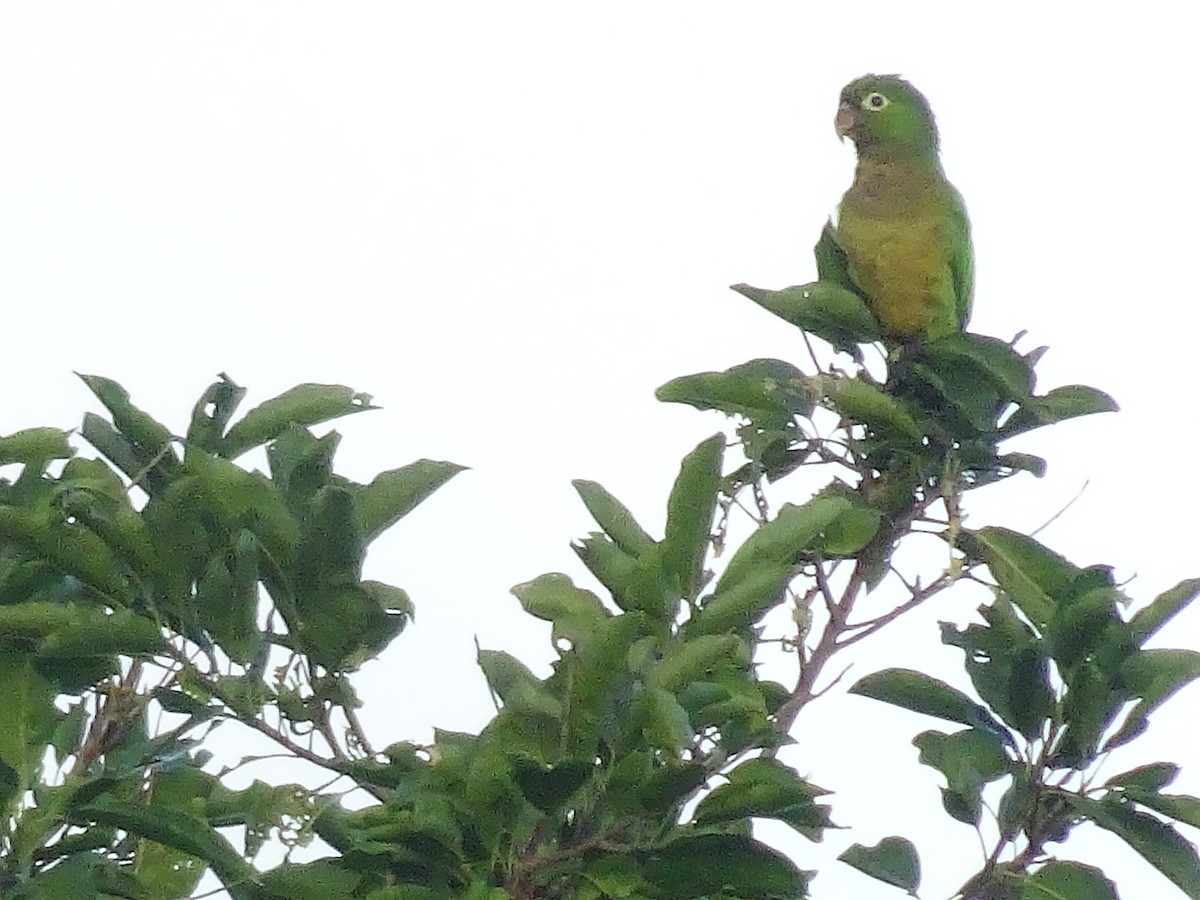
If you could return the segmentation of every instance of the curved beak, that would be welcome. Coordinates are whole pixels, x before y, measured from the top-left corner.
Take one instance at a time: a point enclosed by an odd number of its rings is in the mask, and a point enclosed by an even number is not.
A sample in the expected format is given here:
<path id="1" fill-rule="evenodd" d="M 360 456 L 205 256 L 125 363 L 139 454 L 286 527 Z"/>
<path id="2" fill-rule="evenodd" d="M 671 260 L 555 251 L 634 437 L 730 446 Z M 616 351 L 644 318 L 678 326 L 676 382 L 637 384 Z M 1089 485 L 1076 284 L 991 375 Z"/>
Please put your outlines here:
<path id="1" fill-rule="evenodd" d="M 839 106 L 835 118 L 835 129 L 837 134 L 840 139 L 845 140 L 846 137 L 851 136 L 854 129 L 857 124 L 857 113 L 855 107 L 844 101 Z"/>

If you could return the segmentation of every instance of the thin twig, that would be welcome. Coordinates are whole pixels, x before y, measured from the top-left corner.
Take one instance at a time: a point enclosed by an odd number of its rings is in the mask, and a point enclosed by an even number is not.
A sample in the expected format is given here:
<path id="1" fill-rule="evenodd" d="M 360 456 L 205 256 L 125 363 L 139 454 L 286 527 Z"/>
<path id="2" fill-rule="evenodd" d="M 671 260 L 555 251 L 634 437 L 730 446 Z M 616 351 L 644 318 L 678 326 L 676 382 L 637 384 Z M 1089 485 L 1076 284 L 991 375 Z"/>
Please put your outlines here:
<path id="1" fill-rule="evenodd" d="M 848 646 L 872 634 L 949 586 L 956 580 L 944 573 L 925 588 L 915 587 L 911 589 L 912 597 L 882 616 L 860 623 L 847 624 L 846 628 L 855 630 L 855 634 L 844 634 L 843 639 L 838 642 L 838 648 Z"/>
<path id="2" fill-rule="evenodd" d="M 1068 510 L 1079 500 L 1090 485 L 1090 481 L 1085 481 L 1075 496 L 1041 525 L 1029 533 L 1031 537 L 1035 537 L 1042 531 L 1048 527 Z"/>
<path id="3" fill-rule="evenodd" d="M 820 363 L 808 335 L 807 331 L 801 330 L 801 335 L 809 354 L 811 360 L 814 364 L 814 368 L 819 372 L 821 369 Z"/>
<path id="4" fill-rule="evenodd" d="M 849 671 L 853 668 L 852 664 L 848 664 L 831 680 L 829 684 L 820 689 L 813 692 L 811 699 L 815 700 L 827 693 L 839 683 Z"/>
<path id="5" fill-rule="evenodd" d="M 815 567 L 815 579 L 819 590 L 825 602 L 831 621 L 839 626 L 845 625 L 845 614 L 834 597 L 825 572 L 823 562 L 818 560 Z"/>

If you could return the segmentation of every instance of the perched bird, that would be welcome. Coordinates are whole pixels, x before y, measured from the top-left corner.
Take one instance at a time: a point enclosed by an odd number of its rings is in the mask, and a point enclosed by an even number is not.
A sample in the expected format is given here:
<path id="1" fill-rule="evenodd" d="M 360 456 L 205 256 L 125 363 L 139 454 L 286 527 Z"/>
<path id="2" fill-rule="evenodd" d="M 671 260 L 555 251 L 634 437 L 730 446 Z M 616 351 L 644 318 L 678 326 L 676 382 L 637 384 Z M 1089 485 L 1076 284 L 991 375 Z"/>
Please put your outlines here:
<path id="1" fill-rule="evenodd" d="M 964 328 L 970 313 L 973 285 L 973 260 L 968 217 L 960 194 L 946 179 L 940 162 L 938 133 L 930 106 L 923 95 L 904 79 L 888 75 L 865 75 L 842 89 L 834 126 L 840 138 L 854 141 L 858 157 L 854 182 L 841 200 L 834 239 L 845 255 L 849 276 L 882 326 L 884 335 L 903 342 L 936 339 Z"/>

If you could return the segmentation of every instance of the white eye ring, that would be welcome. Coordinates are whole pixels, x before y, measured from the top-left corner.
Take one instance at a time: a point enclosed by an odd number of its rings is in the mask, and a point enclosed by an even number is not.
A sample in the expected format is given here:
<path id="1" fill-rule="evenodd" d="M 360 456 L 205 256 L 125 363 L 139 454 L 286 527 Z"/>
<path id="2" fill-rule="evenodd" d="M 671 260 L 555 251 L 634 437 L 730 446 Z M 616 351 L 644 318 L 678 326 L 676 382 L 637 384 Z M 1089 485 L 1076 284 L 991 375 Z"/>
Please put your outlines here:
<path id="1" fill-rule="evenodd" d="M 890 102 L 887 97 L 881 93 L 876 91 L 869 94 L 863 100 L 862 105 L 864 109 L 876 110 L 880 110 L 886 107 Z"/>

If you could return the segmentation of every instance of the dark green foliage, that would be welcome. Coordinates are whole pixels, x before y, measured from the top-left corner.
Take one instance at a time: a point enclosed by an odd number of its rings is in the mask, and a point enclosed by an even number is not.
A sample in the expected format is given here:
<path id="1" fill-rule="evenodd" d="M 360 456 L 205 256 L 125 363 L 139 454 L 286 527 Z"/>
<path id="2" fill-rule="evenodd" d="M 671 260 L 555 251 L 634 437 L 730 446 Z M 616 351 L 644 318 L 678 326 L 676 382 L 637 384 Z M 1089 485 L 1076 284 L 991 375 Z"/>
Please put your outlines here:
<path id="1" fill-rule="evenodd" d="M 873 878 L 902 889 L 915 896 L 920 883 L 920 865 L 915 848 L 911 842 L 903 838 L 891 837 L 882 840 L 873 847 L 866 847 L 860 844 L 854 844 L 839 856 L 841 860 Z"/>
<path id="2" fill-rule="evenodd" d="M 1075 863 L 1047 863 L 1046 845 L 1066 840 L 1073 828 L 1088 820 L 1117 833 L 1192 897 L 1200 895 L 1197 854 L 1162 817 L 1188 823 L 1200 816 L 1200 799 L 1159 793 L 1176 769 L 1157 763 L 1096 789 L 1089 775 L 1104 753 L 1139 737 L 1155 708 L 1200 674 L 1200 653 L 1145 648 L 1145 640 L 1200 593 L 1200 580 L 1185 581 L 1130 617 L 1123 613 L 1129 603 L 1105 566 L 1079 568 L 1030 537 L 1000 528 L 964 529 L 960 509 L 967 492 L 1026 471 L 1041 476 L 1047 464 L 1038 457 L 1000 445 L 1033 429 L 1117 407 L 1108 394 L 1076 384 L 1037 393 L 1035 366 L 1045 348 L 1023 353 L 995 338 L 963 333 L 892 348 L 885 377 L 878 381 L 862 365 L 861 344 L 877 340 L 880 332 L 847 275 L 845 257 L 827 229 L 815 250 L 819 282 L 776 292 L 738 285 L 733 289 L 860 364 L 854 370 L 807 373 L 779 360 L 757 360 L 722 371 L 678 378 L 659 388 L 659 398 L 732 415 L 746 464 L 726 477 L 722 489 L 731 497 L 749 487 L 761 514 L 758 530 L 735 553 L 684 629 L 689 635 L 750 634 L 761 617 L 794 591 L 803 667 L 799 684 L 778 710 L 792 714 L 815 696 L 816 675 L 832 647 L 858 639 L 952 583 L 965 571 L 990 573 L 996 584 L 995 600 L 979 608 L 980 623 L 943 623 L 943 641 L 963 649 L 966 672 L 978 698 L 918 671 L 895 669 L 863 676 L 851 691 L 967 727 L 961 731 L 926 731 L 915 739 L 922 761 L 944 777 L 943 806 L 952 819 L 983 825 L 987 786 L 1004 786 L 996 818 L 1000 841 L 985 869 L 963 886 L 963 898 L 1116 896 L 1114 887 L 1096 871 Z M 877 586 L 889 574 L 893 549 L 933 507 L 945 522 L 940 534 L 949 547 L 949 563 L 925 584 L 905 583 L 912 599 L 881 618 L 855 627 L 849 615 L 862 587 Z M 857 845 L 842 858 L 874 878 L 914 892 L 919 868 L 913 844 L 896 837 L 870 849 Z M 807 503 L 767 515 L 762 486 L 813 464 L 839 473 Z M 847 583 L 834 589 L 832 572 L 839 556 L 854 563 Z M 825 411 L 839 421 L 832 435 L 818 417 Z M 1084 787 L 1067 791 L 1071 774 L 1082 775 Z"/>
<path id="3" fill-rule="evenodd" d="M 195 748 L 205 723 L 231 716 L 261 722 L 264 708 L 274 705 L 294 722 L 321 720 L 358 704 L 343 675 L 380 652 L 412 616 L 407 594 L 395 587 L 360 579 L 366 545 L 461 468 L 424 460 L 360 486 L 333 473 L 336 432 L 318 439 L 304 427 L 367 407 L 361 396 L 337 386 L 302 385 L 229 424 L 244 391 L 224 376 L 207 389 L 194 408 L 186 440 L 134 405 L 123 387 L 103 377 L 83 376 L 112 419 L 87 414 L 81 432 L 108 460 L 75 457 L 63 431 L 35 428 L 0 439 L 0 461 L 22 467 L 14 482 L 0 481 L 0 681 L 6 727 L 0 730 L 0 894 L 6 897 L 175 897 L 189 894 L 207 868 L 217 874 L 234 898 L 270 897 L 249 861 L 285 820 L 300 825 L 315 812 L 304 789 L 259 784 L 234 792 L 200 769 L 208 755 Z M 274 477 L 244 470 L 226 459 L 266 442 Z M 152 734 L 146 713 L 151 698 L 183 721 Z M 42 771 L 47 746 L 64 769 L 62 782 L 48 787 Z M 268 681 L 266 666 L 273 645 L 295 655 Z M 234 825 L 244 828 L 244 853 L 214 829 Z M 150 664 L 158 668 L 153 691 L 138 689 L 139 680 Z M 281 679 L 297 662 L 306 674 L 299 689 Z M 150 497 L 139 507 L 130 497 L 134 487 Z M 55 697 L 76 697 L 65 713 Z M 49 463 L 66 460 L 56 475 Z"/>
<path id="4" fill-rule="evenodd" d="M 850 692 L 951 723 L 914 737 L 920 763 L 939 772 L 945 813 L 996 838 L 995 850 L 959 892 L 964 899 L 1116 898 L 1116 888 L 1098 868 L 1053 859 L 1050 849 L 1087 821 L 1118 835 L 1190 897 L 1200 897 L 1200 860 L 1175 823 L 1200 827 L 1200 798 L 1163 792 L 1180 771 L 1173 762 L 1148 763 L 1097 783 L 1101 756 L 1140 737 L 1155 709 L 1200 673 L 1200 653 L 1147 647 L 1145 642 L 1200 593 L 1200 580 L 1184 581 L 1131 615 L 1108 566 L 1079 567 L 1027 535 L 996 527 L 965 528 L 961 506 L 970 490 L 1046 466 L 1038 457 L 1000 445 L 1037 427 L 1117 407 L 1105 393 L 1077 385 L 1036 393 L 1037 352 L 971 333 L 894 348 L 881 381 L 860 364 L 880 330 L 846 276 L 845 258 L 826 232 L 816 248 L 819 282 L 778 291 L 734 289 L 802 331 L 811 355 L 816 337 L 859 365 L 808 373 L 790 361 L 763 359 L 667 382 L 658 397 L 733 416 L 732 434 L 708 437 L 684 457 L 667 500 L 660 537 L 598 482 L 574 483 L 598 529 L 573 545 L 601 594 L 549 573 L 512 588 L 525 612 L 550 624 L 553 662 L 546 678 L 502 648 L 480 648 L 477 660 L 498 712 L 478 735 L 438 731 L 428 747 L 402 741 L 376 753 L 358 721 L 352 674 L 390 645 L 412 619 L 412 602 L 401 588 L 361 578 L 368 545 L 462 469 L 455 464 L 422 459 L 359 484 L 335 473 L 339 434 L 311 427 L 370 407 L 370 398 L 342 386 L 302 384 L 234 418 L 246 392 L 223 374 L 197 401 L 182 439 L 135 404 L 115 381 L 83 376 L 109 416 L 86 415 L 80 433 L 104 458 L 78 458 L 63 431 L 37 427 L 0 439 L 0 464 L 21 467 L 0 489 L 0 892 L 13 898 L 187 897 L 208 870 L 236 900 L 505 900 L 511 898 L 762 900 L 806 897 L 811 873 L 753 836 L 755 820 L 773 820 L 816 842 L 833 826 L 827 793 L 778 759 L 798 713 L 826 690 L 829 659 L 965 576 L 994 585 L 976 620 L 941 623 L 942 641 L 963 651 L 965 677 L 958 686 L 906 667 L 861 676 Z M 211 728 L 239 721 L 374 798 L 352 810 L 333 795 L 259 782 L 231 791 L 201 745 Z M 915 896 L 922 874 L 915 841 L 890 836 L 869 847 L 855 843 L 838 857 L 862 873 Z M 931 531 L 942 540 L 934 573 L 894 579 L 909 596 L 890 610 L 856 603 L 894 573 L 895 546 Z M 333 850 L 330 858 L 259 871 L 252 862 L 267 840 L 297 847 L 317 835 Z M 766 490 L 806 465 L 835 470 L 822 490 L 773 507 Z M 756 663 L 773 647 L 795 656 L 798 676 L 789 687 L 760 679 Z M 728 549 L 729 519 L 746 510 L 756 527 L 737 547 Z M 248 471 L 233 460 L 261 446 L 269 471 Z M 797 730 L 798 740 L 839 739 Z"/>
<path id="5" fill-rule="evenodd" d="M 983 786 L 999 779 L 1009 783 L 998 814 L 1003 842 L 1023 845 L 1030 860 L 1042 854 L 1047 843 L 1062 843 L 1076 826 L 1089 821 L 1117 834 L 1191 897 L 1200 896 L 1200 859 L 1195 850 L 1170 823 L 1151 813 L 1194 826 L 1200 819 L 1200 799 L 1159 793 L 1174 777 L 1179 767 L 1165 762 L 1139 767 L 1093 787 L 1091 774 L 1106 752 L 1135 738 L 1146 728 L 1150 711 L 1200 675 L 1200 652 L 1143 648 L 1149 622 L 1179 606 L 1183 596 L 1195 596 L 1196 583 L 1188 581 L 1160 596 L 1128 620 L 1120 613 L 1126 602 L 1106 567 L 1078 568 L 1029 537 L 996 528 L 964 533 L 962 543 L 986 561 L 999 586 L 996 601 L 978 610 L 983 621 L 959 628 L 943 622 L 943 641 L 964 650 L 968 675 L 990 712 L 952 689 L 912 672 L 891 669 L 862 678 L 851 691 L 973 727 L 949 735 L 930 731 L 915 737 L 922 763 L 940 770 L 948 783 L 942 794 L 947 813 L 972 825 L 980 821 Z M 1116 896 L 1115 889 L 1093 869 L 1046 867 L 1025 879 L 1022 897 L 1053 896 L 1060 883 L 1066 897 Z M 981 874 L 966 896 L 986 897 L 988 886 L 1012 881 L 1015 873 L 1010 867 L 998 866 Z M 1072 772 L 1084 773 L 1084 788 L 1063 788 Z"/>
<path id="6" fill-rule="evenodd" d="M 742 284 L 731 286 L 734 290 L 796 327 L 826 340 L 837 349 L 859 356 L 858 344 L 879 339 L 880 333 L 873 316 L 859 295 L 851 290 L 827 281 L 819 281 L 808 284 L 789 287 L 779 291 L 765 290 Z"/>

